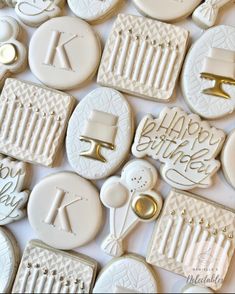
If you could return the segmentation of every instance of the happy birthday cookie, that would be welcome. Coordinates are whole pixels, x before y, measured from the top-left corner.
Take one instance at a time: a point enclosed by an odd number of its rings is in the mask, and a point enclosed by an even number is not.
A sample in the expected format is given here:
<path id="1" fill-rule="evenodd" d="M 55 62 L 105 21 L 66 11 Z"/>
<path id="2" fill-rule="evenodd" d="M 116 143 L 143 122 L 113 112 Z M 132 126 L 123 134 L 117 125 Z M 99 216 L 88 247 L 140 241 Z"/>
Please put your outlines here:
<path id="1" fill-rule="evenodd" d="M 65 132 L 69 118 L 74 106 L 75 100 L 73 97 L 67 94 L 37 85 L 32 83 L 20 81 L 16 79 L 7 79 L 0 97 L 0 152 L 23 161 L 49 166 L 53 165 L 64 138 Z"/>
<path id="2" fill-rule="evenodd" d="M 29 192 L 25 190 L 25 188 L 28 176 L 29 176 L 27 167 L 25 163 L 13 160 L 9 158 L 5 158 L 0 155 L 0 225 L 4 225 L 13 222 L 22 218 L 25 216 L 25 212 L 24 207 L 28 199 Z"/>
<path id="3" fill-rule="evenodd" d="M 69 162 L 75 171 L 82 176 L 89 179 L 100 179 L 108 176 L 114 173 L 121 165 L 128 155 L 132 141 L 134 129 L 134 123 L 132 110 L 122 94 L 115 90 L 107 88 L 97 88 L 86 96 L 79 104 L 73 113 L 68 126 L 66 142 L 66 149 Z"/>
<path id="4" fill-rule="evenodd" d="M 62 90 L 73 89 L 81 86 L 92 79 L 96 71 L 100 61 L 101 51 L 101 45 L 98 37 L 91 27 L 85 22 L 79 18 L 66 16 L 51 19 L 40 26 L 35 32 L 30 42 L 29 51 L 29 64 L 32 72 L 41 82 L 50 87 Z"/>
<path id="5" fill-rule="evenodd" d="M 191 14 L 196 7 L 200 4 L 201 0 L 189 0 L 191 1 L 183 0 L 163 0 L 165 1 L 159 0 L 133 0 L 133 2 L 136 6 L 140 12 L 147 16 L 166 22 L 174 22 L 179 21 L 185 18 Z"/>
<path id="6" fill-rule="evenodd" d="M 215 119 L 223 117 L 233 112 L 235 108 L 235 73 L 234 69 L 235 65 L 235 42 L 231 38 L 235 33 L 235 28 L 231 26 L 221 25 L 207 30 L 195 43 L 190 50 L 186 58 L 181 77 L 181 82 L 183 94 L 187 103 L 192 110 L 201 116 L 208 119 Z"/>
<path id="7" fill-rule="evenodd" d="M 182 28 L 142 17 L 138 16 L 119 14 L 115 22 L 111 33 L 106 43 L 99 69 L 97 81 L 100 85 L 111 87 L 116 89 L 139 97 L 161 102 L 167 102 L 173 97 L 177 79 L 179 75 L 186 51 L 189 36 L 189 32 Z"/>
<path id="8" fill-rule="evenodd" d="M 128 162 L 124 167 L 120 178 L 116 176 L 109 178 L 103 185 L 101 189 L 100 195 L 102 203 L 110 210 L 110 232 L 102 244 L 102 250 L 106 253 L 112 256 L 120 256 L 124 253 L 123 244 L 123 240 L 136 225 L 141 222 L 151 222 L 157 218 L 162 208 L 162 199 L 157 192 L 153 190 L 156 184 L 158 176 L 157 171 L 151 164 L 143 160 L 135 160 Z"/>
<path id="9" fill-rule="evenodd" d="M 12 292 L 15 293 L 91 293 L 95 279 L 98 265 L 96 261 L 84 255 L 74 252 L 68 252 L 57 250 L 37 240 L 32 240 L 27 245 L 22 258 L 14 284 Z"/>
<path id="10" fill-rule="evenodd" d="M 156 225 L 149 247 L 146 260 L 151 264 L 183 276 L 192 280 L 198 280 L 197 285 L 210 288 L 214 290 L 219 290 L 222 286 L 228 270 L 234 252 L 235 244 L 235 211 L 199 196 L 178 190 L 172 190 L 165 202 L 164 207 Z"/>
<path id="11" fill-rule="evenodd" d="M 151 115 L 146 115 L 141 121 L 137 129 L 132 151 L 133 155 L 139 158 L 149 156 L 161 162 L 161 174 L 164 180 L 173 187 L 184 190 L 189 190 L 197 187 L 206 188 L 212 184 L 211 179 L 220 167 L 220 163 L 216 158 L 222 148 L 225 138 L 225 133 L 222 131 L 210 126 L 206 121 L 202 121 L 199 116 L 192 114 L 188 114 L 179 108 L 176 107 L 171 109 L 167 108 L 163 109 L 158 118 L 154 119 Z"/>
<path id="12" fill-rule="evenodd" d="M 98 191 L 93 184 L 74 173 L 68 172 L 59 172 L 45 178 L 35 186 L 31 193 L 28 205 L 28 213 L 29 221 L 32 227 L 36 232 L 42 241 L 55 248 L 67 250 L 82 246 L 94 239 L 99 231 L 102 224 L 102 207 L 99 199 L 99 195 Z"/>
<path id="13" fill-rule="evenodd" d="M 129 254 L 122 257 L 114 259 L 108 264 L 103 268 L 97 280 L 92 293 L 158 293 L 158 288 L 156 279 L 155 274 L 152 268 L 146 263 L 142 257 L 133 254 Z"/>
<path id="14" fill-rule="evenodd" d="M 20 41 L 21 34 L 22 32 L 22 28 L 17 21 L 13 18 L 9 16 L 0 16 L 0 75 L 0 88 L 4 83 L 5 79 L 9 76 L 23 71 L 27 65 L 27 51 L 25 46 Z"/>

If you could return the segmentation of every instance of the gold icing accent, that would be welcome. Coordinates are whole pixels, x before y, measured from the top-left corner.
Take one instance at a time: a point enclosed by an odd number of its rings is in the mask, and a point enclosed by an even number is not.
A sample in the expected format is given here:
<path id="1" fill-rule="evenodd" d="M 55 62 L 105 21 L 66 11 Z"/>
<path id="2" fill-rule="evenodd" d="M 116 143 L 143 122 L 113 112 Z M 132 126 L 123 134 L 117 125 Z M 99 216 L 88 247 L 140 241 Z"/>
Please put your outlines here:
<path id="1" fill-rule="evenodd" d="M 207 223 L 206 226 L 207 229 L 209 229 L 211 225 L 209 224 L 211 223 Z"/>
<path id="2" fill-rule="evenodd" d="M 186 214 L 186 210 L 184 208 L 181 213 L 182 217 L 183 216 Z"/>
<path id="3" fill-rule="evenodd" d="M 225 233 L 227 230 L 227 228 L 225 227 L 222 229 L 223 230 L 221 231 Z"/>
<path id="4" fill-rule="evenodd" d="M 172 216 L 175 215 L 175 210 L 172 210 L 170 213 Z"/>
<path id="5" fill-rule="evenodd" d="M 203 224 L 204 223 L 204 219 L 202 217 L 199 221 L 199 224 Z"/>
<path id="6" fill-rule="evenodd" d="M 215 82 L 214 86 L 211 88 L 210 88 L 203 90 L 204 95 L 205 94 L 214 96 L 226 99 L 230 99 L 231 98 L 229 94 L 225 92 L 222 88 L 222 84 L 224 84 L 235 85 L 235 80 L 231 78 L 217 75 L 209 73 L 201 73 L 201 78 L 209 79 L 210 80 L 214 80 Z"/>
<path id="7" fill-rule="evenodd" d="M 189 220 L 189 224 L 193 224 L 193 218 L 190 218 Z"/>
<path id="8" fill-rule="evenodd" d="M 142 194 L 142 195 L 135 197 L 135 198 L 132 202 L 132 209 L 137 216 L 141 219 L 145 220 L 149 220 L 153 218 L 158 212 L 158 206 L 155 200 L 151 196 Z"/>
<path id="9" fill-rule="evenodd" d="M 18 59 L 17 50 L 14 44 L 9 43 L 5 43 L 0 46 L 0 63 L 4 64 L 5 65 L 9 65 L 13 63 Z"/>

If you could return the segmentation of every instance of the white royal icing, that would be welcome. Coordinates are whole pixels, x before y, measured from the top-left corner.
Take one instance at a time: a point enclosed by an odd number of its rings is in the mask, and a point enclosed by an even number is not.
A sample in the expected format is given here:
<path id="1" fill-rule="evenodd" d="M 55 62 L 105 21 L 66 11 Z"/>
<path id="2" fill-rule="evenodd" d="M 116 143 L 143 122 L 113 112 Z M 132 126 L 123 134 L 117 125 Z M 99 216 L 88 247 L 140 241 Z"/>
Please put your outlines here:
<path id="1" fill-rule="evenodd" d="M 222 154 L 222 165 L 224 173 L 228 181 L 233 187 L 235 190 L 235 166 L 233 160 L 235 157 L 235 131 L 232 131 L 232 132 L 229 136 L 225 144 Z"/>

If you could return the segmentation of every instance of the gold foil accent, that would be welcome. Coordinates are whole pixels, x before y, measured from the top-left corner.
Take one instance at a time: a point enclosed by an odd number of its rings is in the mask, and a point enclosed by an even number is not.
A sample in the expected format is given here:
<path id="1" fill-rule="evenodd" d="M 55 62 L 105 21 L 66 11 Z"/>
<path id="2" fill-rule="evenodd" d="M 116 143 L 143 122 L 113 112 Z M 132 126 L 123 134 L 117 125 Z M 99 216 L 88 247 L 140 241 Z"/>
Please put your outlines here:
<path id="1" fill-rule="evenodd" d="M 224 84 L 235 85 L 235 80 L 231 78 L 220 76 L 214 74 L 208 73 L 201 73 L 201 78 L 209 79 L 210 80 L 214 80 L 215 82 L 214 86 L 211 88 L 210 88 L 203 90 L 203 93 L 209 95 L 220 97 L 225 99 L 229 99 L 231 98 L 229 94 L 225 92 L 222 88 L 222 84 Z"/>
<path id="2" fill-rule="evenodd" d="M 158 206 L 156 202 L 152 197 L 148 195 L 142 194 L 142 195 L 135 197 L 135 198 L 132 202 L 132 209 L 137 216 L 141 219 L 145 220 L 149 220 L 153 218 L 158 212 Z"/>
<path id="3" fill-rule="evenodd" d="M 106 162 L 106 159 L 102 156 L 100 152 L 102 147 L 109 149 L 114 150 L 114 145 L 109 143 L 97 140 L 84 136 L 80 136 L 80 140 L 83 141 L 88 142 L 90 143 L 90 147 L 89 150 L 84 151 L 80 153 L 80 157 L 81 156 L 89 158 L 103 162 Z"/>
<path id="4" fill-rule="evenodd" d="M 17 60 L 18 56 L 17 54 L 17 50 L 14 44 L 9 43 L 5 43 L 0 46 L 0 63 L 4 64 L 5 65 L 9 65 L 13 63 Z"/>

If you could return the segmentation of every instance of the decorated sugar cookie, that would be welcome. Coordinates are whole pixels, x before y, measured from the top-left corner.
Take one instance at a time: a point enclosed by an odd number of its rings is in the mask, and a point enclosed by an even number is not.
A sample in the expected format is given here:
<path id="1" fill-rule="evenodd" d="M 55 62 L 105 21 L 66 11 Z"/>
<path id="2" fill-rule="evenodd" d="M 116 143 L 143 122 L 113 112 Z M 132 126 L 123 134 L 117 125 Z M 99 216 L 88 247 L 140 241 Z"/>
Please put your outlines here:
<path id="1" fill-rule="evenodd" d="M 3 8 L 4 6 L 15 7 L 16 4 L 18 0 L 0 0 L 0 8 Z"/>
<path id="2" fill-rule="evenodd" d="M 102 203 L 110 210 L 110 233 L 102 243 L 102 247 L 103 251 L 112 256 L 120 256 L 124 253 L 123 244 L 123 240 L 132 229 L 140 222 L 149 222 L 155 220 L 158 216 L 162 207 L 162 198 L 152 189 L 155 187 L 158 175 L 155 167 L 146 161 L 142 160 L 133 160 L 126 164 L 123 169 L 121 177 L 111 177 L 104 183 L 101 189 L 100 195 Z"/>
<path id="3" fill-rule="evenodd" d="M 216 291 L 221 288 L 225 279 L 234 252 L 235 244 L 235 212 L 231 209 L 199 196 L 178 190 L 172 190 L 165 202 L 164 207 L 155 228 L 149 247 L 146 260 L 152 265 L 157 266 L 175 273 L 198 281 L 197 286 L 208 287 Z M 215 277 L 214 279 L 208 278 L 208 276 Z M 194 292 L 184 292 L 188 294 Z"/>
<path id="4" fill-rule="evenodd" d="M 165 1 L 159 0 L 133 0 L 134 3 L 140 12 L 152 18 L 153 18 L 166 22 L 174 22 L 179 21 L 185 18 L 191 14 L 196 7 L 200 4 L 201 0 L 163 0 Z"/>
<path id="5" fill-rule="evenodd" d="M 128 156 L 133 136 L 134 126 L 132 110 L 122 94 L 115 90 L 107 88 L 98 88 L 87 95 L 79 104 L 73 113 L 69 123 L 66 141 L 66 149 L 69 162 L 75 171 L 82 176 L 89 179 L 100 179 L 108 176 L 114 173 Z"/>
<path id="6" fill-rule="evenodd" d="M 111 87 L 133 95 L 152 100 L 162 102 L 167 102 L 173 97 L 176 84 L 186 52 L 189 35 L 188 31 L 179 27 L 138 16 L 131 15 L 119 14 L 115 22 L 111 33 L 106 43 L 104 51 L 99 69 L 97 81 L 100 85 Z"/>
<path id="7" fill-rule="evenodd" d="M 122 257 L 114 259 L 108 264 L 103 268 L 97 280 L 94 288 L 92 293 L 158 293 L 158 288 L 156 279 L 152 268 L 145 262 L 143 258 L 137 255 L 126 255 Z"/>
<path id="8" fill-rule="evenodd" d="M 34 187 L 31 194 L 28 205 L 28 212 L 29 222 L 38 235 L 41 240 L 53 247 L 60 249 L 69 250 L 84 245 L 94 239 L 99 231 L 102 224 L 102 207 L 99 198 L 99 194 L 96 188 L 91 183 L 74 173 L 68 172 L 61 172 L 49 176 L 45 178 Z"/>
<path id="9" fill-rule="evenodd" d="M 18 246 L 14 237 L 7 229 L 2 229 L 4 228 L 0 227 L 0 293 L 10 293 L 13 281 L 14 281 L 17 270 L 19 263 L 19 254 L 20 254 Z"/>
<path id="10" fill-rule="evenodd" d="M 13 293 L 91 293 L 96 275 L 98 265 L 96 261 L 84 255 L 82 255 L 76 252 L 66 252 L 54 249 L 37 240 L 31 240 L 28 244 L 24 252 L 13 287 Z"/>
<path id="11" fill-rule="evenodd" d="M 123 1 L 124 0 L 68 0 L 68 4 L 73 13 L 79 17 L 89 22 L 89 23 L 100 22 L 111 16 L 120 5 Z"/>
<path id="12" fill-rule="evenodd" d="M 24 190 L 26 181 L 28 176 L 28 172 L 27 167 L 25 163 L 13 160 L 9 158 L 5 158 L 0 155 L 0 225 L 4 225 L 13 222 L 22 218 L 25 216 L 25 212 L 24 207 L 28 199 L 29 192 Z"/>
<path id="13" fill-rule="evenodd" d="M 196 42 L 192 47 L 187 55 L 181 77 L 182 90 L 186 101 L 191 109 L 203 117 L 209 119 L 216 119 L 227 115 L 233 112 L 235 108 L 235 73 L 234 69 L 235 65 L 235 43 L 231 38 L 235 33 L 235 28 L 231 26 L 221 25 L 207 30 Z"/>
<path id="14" fill-rule="evenodd" d="M 81 86 L 92 79 L 96 71 L 100 61 L 101 49 L 99 38 L 90 26 L 86 22 L 76 17 L 64 16 L 51 19 L 41 25 L 35 32 L 30 42 L 29 51 L 29 64 L 32 72 L 41 82 L 50 87 L 57 89 L 64 90 L 73 89 Z"/>
<path id="15" fill-rule="evenodd" d="M 61 14 L 63 6 L 65 1 L 63 0 L 18 0 L 15 9 L 15 11 L 17 15 L 20 19 L 21 21 L 30 26 L 38 26 L 40 25 L 51 18 L 58 16 Z"/>
<path id="16" fill-rule="evenodd" d="M 200 117 L 194 114 L 188 114 L 181 109 L 176 107 L 171 109 L 167 108 L 163 109 L 158 118 L 154 119 L 151 115 L 146 115 L 140 123 L 137 129 L 132 151 L 133 155 L 139 158 L 149 156 L 156 160 L 158 160 L 162 163 L 161 170 L 161 174 L 165 181 L 173 187 L 184 190 L 189 190 L 197 187 L 206 188 L 212 184 L 212 177 L 220 167 L 220 163 L 216 158 L 222 148 L 225 138 L 225 133 L 222 131 L 210 126 L 207 122 L 201 120 Z"/>
<path id="17" fill-rule="evenodd" d="M 227 4 L 233 2 L 232 0 L 204 0 L 206 1 L 202 4 L 194 11 L 193 16 L 193 20 L 200 26 L 205 29 L 206 29 L 215 25 L 220 9 Z"/>
<path id="18" fill-rule="evenodd" d="M 2 86 L 6 78 L 11 75 L 18 73 L 22 71 L 26 68 L 27 64 L 27 52 L 26 48 L 19 40 L 21 32 L 21 28 L 18 22 L 13 18 L 9 16 L 0 16 L 0 75 L 0 87 Z"/>
<path id="19" fill-rule="evenodd" d="M 222 156 L 222 165 L 225 176 L 228 181 L 232 186 L 235 190 L 235 166 L 233 161 L 235 154 L 235 130 L 233 131 L 232 131 L 227 140 L 223 149 Z"/>
<path id="20" fill-rule="evenodd" d="M 0 152 L 23 161 L 46 166 L 53 166 L 57 155 L 63 141 L 67 124 L 75 102 L 74 98 L 67 94 L 40 86 L 32 83 L 20 81 L 16 79 L 7 79 L 0 97 Z"/>
<path id="21" fill-rule="evenodd" d="M 215 293 L 212 290 L 206 287 L 199 286 L 197 285 L 188 284 L 182 289 L 181 293 Z"/>

